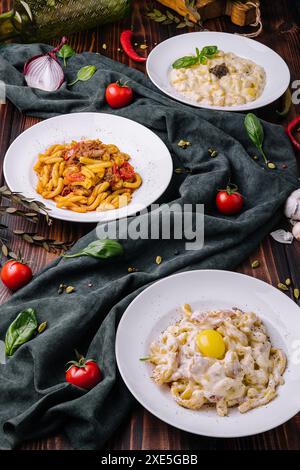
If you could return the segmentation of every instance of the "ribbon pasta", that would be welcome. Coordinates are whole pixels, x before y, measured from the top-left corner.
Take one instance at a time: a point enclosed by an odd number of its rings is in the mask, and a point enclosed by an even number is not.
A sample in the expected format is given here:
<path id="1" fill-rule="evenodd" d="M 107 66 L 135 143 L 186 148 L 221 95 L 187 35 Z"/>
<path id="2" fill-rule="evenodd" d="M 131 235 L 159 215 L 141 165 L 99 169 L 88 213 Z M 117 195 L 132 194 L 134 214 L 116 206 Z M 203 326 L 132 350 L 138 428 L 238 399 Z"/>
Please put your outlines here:
<path id="1" fill-rule="evenodd" d="M 133 192 L 141 186 L 142 178 L 134 169 L 129 162 L 131 156 L 122 152 L 116 145 L 103 143 L 99 140 L 84 140 L 79 142 L 75 141 L 69 144 L 55 144 L 48 148 L 45 153 L 39 154 L 37 163 L 35 164 L 34 169 L 38 176 L 37 192 L 45 198 L 54 200 L 57 207 L 66 209 L 81 213 L 93 211 L 104 211 L 116 209 L 127 205 L 131 202 Z"/>

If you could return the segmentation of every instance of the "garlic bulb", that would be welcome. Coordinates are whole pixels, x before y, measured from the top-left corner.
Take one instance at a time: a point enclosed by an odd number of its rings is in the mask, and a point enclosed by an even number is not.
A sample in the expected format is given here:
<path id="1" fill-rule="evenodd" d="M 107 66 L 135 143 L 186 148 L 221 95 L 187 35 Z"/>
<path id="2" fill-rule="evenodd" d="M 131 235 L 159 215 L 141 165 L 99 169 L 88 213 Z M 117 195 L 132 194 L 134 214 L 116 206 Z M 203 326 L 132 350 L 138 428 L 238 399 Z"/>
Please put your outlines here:
<path id="1" fill-rule="evenodd" d="M 295 238 L 299 241 L 300 241 L 300 222 L 297 222 L 293 227 L 292 232 Z"/>
<path id="2" fill-rule="evenodd" d="M 300 189 L 298 189 L 291 193 L 286 202 L 284 211 L 285 215 L 287 218 L 300 221 Z"/>

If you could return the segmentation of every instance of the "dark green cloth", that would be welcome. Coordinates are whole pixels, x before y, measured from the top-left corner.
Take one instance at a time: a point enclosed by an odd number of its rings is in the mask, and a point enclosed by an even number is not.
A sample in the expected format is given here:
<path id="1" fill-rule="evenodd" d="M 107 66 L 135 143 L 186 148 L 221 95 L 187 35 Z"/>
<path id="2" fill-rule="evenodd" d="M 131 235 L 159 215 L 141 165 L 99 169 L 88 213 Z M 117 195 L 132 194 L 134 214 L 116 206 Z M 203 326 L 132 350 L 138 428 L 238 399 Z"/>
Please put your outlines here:
<path id="1" fill-rule="evenodd" d="M 85 53 L 75 56 L 68 62 L 67 79 L 72 80 L 82 65 L 95 64 L 98 71 L 89 82 L 79 83 L 69 90 L 64 84 L 58 92 L 48 93 L 27 88 L 21 73 L 24 61 L 49 47 L 36 45 L 12 45 L 0 48 L 0 77 L 6 84 L 7 97 L 24 113 L 45 118 L 63 113 L 84 111 L 109 112 L 133 119 L 148 127 L 161 137 L 171 151 L 175 167 L 185 167 L 193 170 L 193 174 L 174 175 L 169 188 L 161 200 L 165 202 L 205 203 L 205 247 L 197 251 L 185 251 L 185 241 L 123 241 L 125 256 L 103 262 L 87 257 L 64 260 L 59 258 L 0 308 L 0 338 L 4 339 L 7 328 L 21 310 L 28 307 L 35 307 L 39 322 L 48 321 L 48 327 L 46 331 L 21 347 L 7 363 L 0 366 L 0 448 L 10 448 L 27 439 L 38 438 L 63 428 L 73 447 L 81 449 L 99 449 L 116 430 L 129 411 L 132 399 L 117 372 L 114 350 L 116 326 L 126 307 L 144 287 L 160 278 L 182 270 L 207 268 L 232 269 L 248 257 L 279 220 L 282 214 L 282 205 L 291 191 L 298 187 L 296 164 L 289 141 L 279 126 L 264 123 L 266 153 L 278 166 L 278 170 L 268 170 L 251 158 L 257 151 L 248 140 L 243 125 L 244 116 L 240 114 L 208 111 L 185 106 L 160 94 L 143 74 L 97 54 Z M 104 380 L 88 393 L 65 382 L 64 364 L 73 357 L 74 348 L 98 361 L 103 371 Z M 226 186 L 229 178 L 238 185 L 245 198 L 245 207 L 239 216 L 222 217 L 215 211 L 214 200 L 217 189 Z M 135 91 L 135 101 L 126 108 L 116 111 L 109 110 L 104 100 L 104 91 L 107 84 L 118 79 L 129 80 Z M 75 286 L 77 291 L 70 295 L 58 295 L 57 290 L 61 282 Z M 73 251 L 85 246 L 97 237 L 94 230 L 78 242 Z M 192 145 L 184 150 L 176 146 L 180 139 L 187 139 Z M 207 149 L 214 146 L 218 151 L 217 158 L 210 158 Z M 154 262 L 158 254 L 164 259 L 160 266 Z M 128 266 L 135 266 L 139 272 L 127 273 Z M 287 169 L 280 169 L 283 163 L 287 165 Z"/>

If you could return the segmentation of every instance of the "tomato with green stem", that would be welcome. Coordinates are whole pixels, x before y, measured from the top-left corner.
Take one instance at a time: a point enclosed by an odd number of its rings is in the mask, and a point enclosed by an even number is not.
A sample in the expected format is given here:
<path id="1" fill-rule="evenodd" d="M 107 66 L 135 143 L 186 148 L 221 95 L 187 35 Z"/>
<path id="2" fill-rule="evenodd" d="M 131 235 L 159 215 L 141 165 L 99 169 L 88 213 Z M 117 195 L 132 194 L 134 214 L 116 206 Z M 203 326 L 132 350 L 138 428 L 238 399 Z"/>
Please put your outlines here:
<path id="1" fill-rule="evenodd" d="M 94 360 L 90 359 L 86 359 L 76 351 L 75 352 L 77 360 L 68 362 L 69 366 L 66 371 L 66 381 L 76 386 L 89 390 L 95 387 L 102 379 L 102 374 L 100 369 L 98 365 Z"/>
<path id="2" fill-rule="evenodd" d="M 238 192 L 238 188 L 236 184 L 229 183 L 225 190 L 219 190 L 216 196 L 216 204 L 219 212 L 225 215 L 233 215 L 238 213 L 242 210 L 244 200 L 242 195 Z"/>
<path id="3" fill-rule="evenodd" d="M 133 92 L 132 88 L 127 85 L 127 83 L 122 83 L 121 81 L 117 81 L 117 82 L 109 84 L 106 89 L 105 96 L 106 100 L 110 107 L 114 109 L 118 109 L 126 106 L 130 104 L 133 100 Z"/>

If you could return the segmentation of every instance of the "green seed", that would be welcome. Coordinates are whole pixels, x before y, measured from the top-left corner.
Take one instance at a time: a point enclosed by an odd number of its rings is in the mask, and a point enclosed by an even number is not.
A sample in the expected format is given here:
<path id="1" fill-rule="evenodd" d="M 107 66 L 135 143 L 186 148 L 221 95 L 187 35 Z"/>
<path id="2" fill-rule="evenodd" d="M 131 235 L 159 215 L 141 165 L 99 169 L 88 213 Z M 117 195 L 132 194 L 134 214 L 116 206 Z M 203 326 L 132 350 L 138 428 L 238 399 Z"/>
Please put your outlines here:
<path id="1" fill-rule="evenodd" d="M 273 163 L 272 162 L 268 162 L 268 164 L 267 165 L 269 169 L 276 169 L 276 165 Z"/>
<path id="2" fill-rule="evenodd" d="M 300 295 L 299 290 L 298 288 L 295 288 L 293 292 L 295 299 L 298 300 L 299 298 L 299 293 Z"/>
<path id="3" fill-rule="evenodd" d="M 47 327 L 47 323 L 46 321 L 42 323 L 41 323 L 38 328 L 38 333 L 41 334 Z"/>
<path id="4" fill-rule="evenodd" d="M 67 288 L 66 286 L 65 292 L 68 294 L 70 294 L 74 292 L 75 290 L 76 289 L 72 286 L 68 286 Z"/>
<path id="5" fill-rule="evenodd" d="M 292 285 L 291 284 L 291 280 L 292 279 L 288 278 L 285 280 L 285 284 L 288 286 Z"/>
<path id="6" fill-rule="evenodd" d="M 259 158 L 256 154 L 255 156 L 254 154 L 253 159 L 257 161 L 258 159 L 259 161 Z"/>
<path id="7" fill-rule="evenodd" d="M 160 265 L 162 261 L 162 257 L 161 256 L 157 256 L 155 261 L 156 263 L 156 264 Z"/>
<path id="8" fill-rule="evenodd" d="M 256 260 L 251 263 L 251 267 L 254 269 L 259 267 L 260 265 L 260 261 L 258 260 Z"/>
<path id="9" fill-rule="evenodd" d="M 288 291 L 288 287 L 284 284 L 282 283 L 278 283 L 277 287 L 281 290 L 286 291 Z"/>

